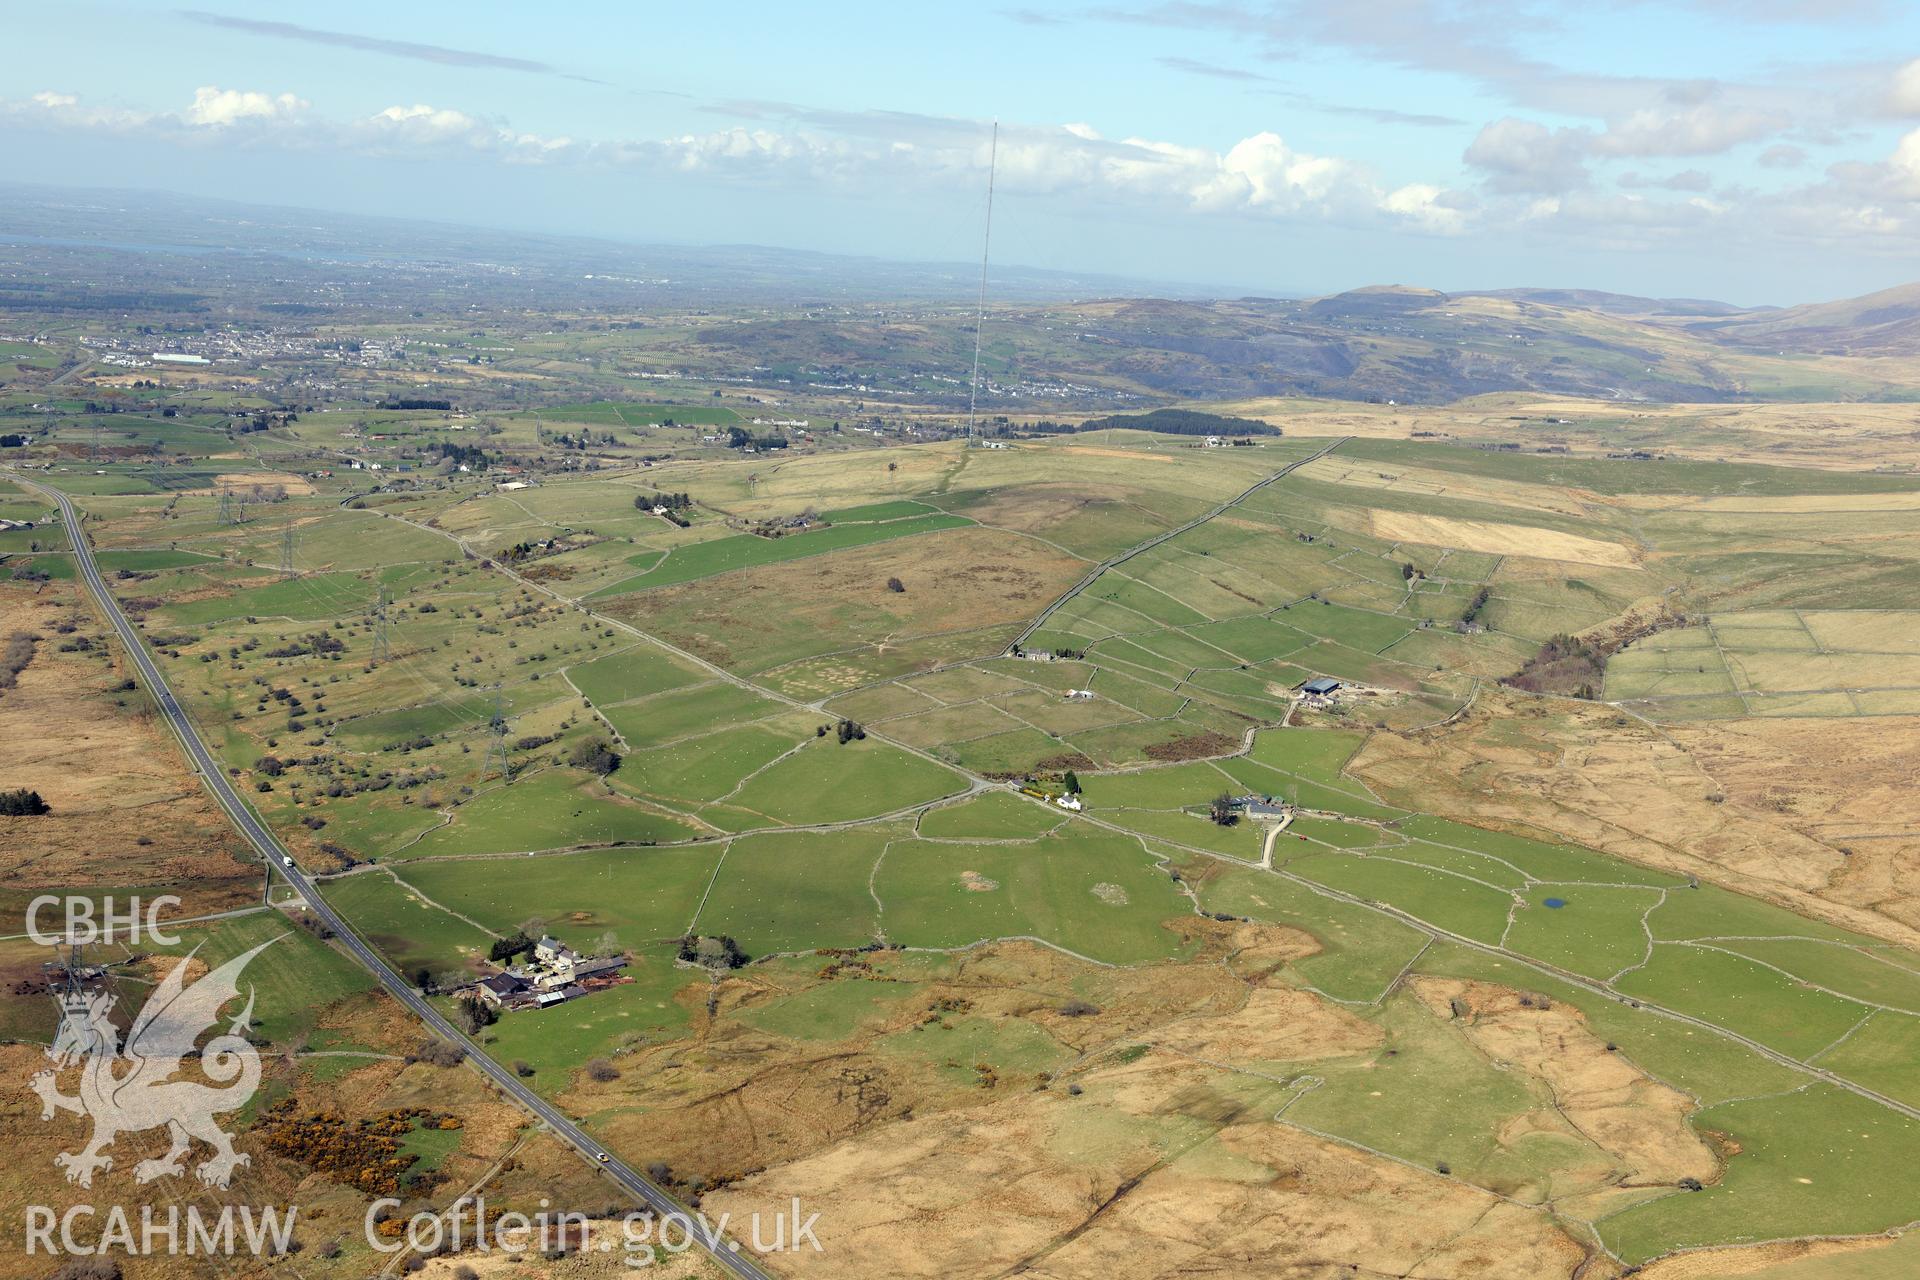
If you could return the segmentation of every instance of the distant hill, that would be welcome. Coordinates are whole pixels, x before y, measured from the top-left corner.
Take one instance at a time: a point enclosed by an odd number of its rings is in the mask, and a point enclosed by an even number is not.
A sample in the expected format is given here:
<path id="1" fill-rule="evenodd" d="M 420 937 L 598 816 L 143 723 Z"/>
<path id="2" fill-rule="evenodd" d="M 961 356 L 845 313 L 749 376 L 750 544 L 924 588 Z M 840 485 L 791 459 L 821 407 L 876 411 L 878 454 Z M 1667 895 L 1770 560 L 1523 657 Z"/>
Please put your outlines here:
<path id="1" fill-rule="evenodd" d="M 1695 332 L 1716 342 L 1752 349 L 1850 356 L 1920 356 L 1920 284 L 1908 284 L 1853 299 L 1739 313 L 1713 323 L 1694 327 Z"/>
<path id="2" fill-rule="evenodd" d="M 1476 295 L 1604 312 L 1612 315 L 1653 317 L 1722 316 L 1745 314 L 1743 309 L 1732 304 L 1713 300 L 1682 298 L 1655 299 L 1595 290 L 1573 289 L 1518 288 L 1482 291 Z"/>
<path id="3" fill-rule="evenodd" d="M 1920 399 L 1920 360 L 1909 370 L 1895 363 L 1827 358 L 1846 334 L 1854 355 L 1909 355 L 1920 328 L 1920 289 L 1847 312 L 1845 306 L 1741 311 L 1721 304 L 1554 290 L 1448 293 L 1392 285 L 1304 300 L 1119 298 L 994 308 L 988 318 L 981 372 L 1003 396 L 1022 386 L 1102 389 L 1116 398 L 1163 402 L 1300 396 L 1402 403 L 1441 403 L 1490 392 L 1526 391 L 1614 401 L 1697 402 Z M 949 309 L 891 316 L 792 317 L 734 320 L 702 329 L 696 337 L 715 363 L 808 368 L 849 381 L 871 382 L 881 374 L 932 379 L 964 368 L 973 318 L 970 310 Z"/>
<path id="4" fill-rule="evenodd" d="M 1437 291 L 1399 286 L 1371 286 L 1310 300 L 1306 303 L 1305 310 L 1308 315 L 1324 319 L 1390 316 L 1426 309 L 1447 300 L 1448 295 Z"/>
<path id="5" fill-rule="evenodd" d="M 219 202 L 152 192 L 59 190 L 0 182 L 0 240 L 27 269 L 0 289 L 0 315 L 116 312 L 166 322 L 195 309 L 270 325 L 388 318 L 400 309 L 520 316 L 542 307 L 633 328 L 663 310 L 689 316 L 686 336 L 674 338 L 674 364 L 702 377 L 771 369 L 797 385 L 870 386 L 908 402 L 962 406 L 973 354 L 977 263 L 912 263 L 752 246 L 647 245 Z M 1076 415 L 1191 400 L 1314 397 L 1427 404 L 1510 390 L 1629 402 L 1920 400 L 1920 284 L 1892 288 L 1864 298 L 1777 308 L 1741 308 L 1713 300 L 1644 297 L 1582 288 L 1508 288 L 1446 292 L 1401 284 L 1369 286 L 1313 298 L 1221 297 L 1221 290 L 995 265 L 979 366 L 993 404 Z"/>

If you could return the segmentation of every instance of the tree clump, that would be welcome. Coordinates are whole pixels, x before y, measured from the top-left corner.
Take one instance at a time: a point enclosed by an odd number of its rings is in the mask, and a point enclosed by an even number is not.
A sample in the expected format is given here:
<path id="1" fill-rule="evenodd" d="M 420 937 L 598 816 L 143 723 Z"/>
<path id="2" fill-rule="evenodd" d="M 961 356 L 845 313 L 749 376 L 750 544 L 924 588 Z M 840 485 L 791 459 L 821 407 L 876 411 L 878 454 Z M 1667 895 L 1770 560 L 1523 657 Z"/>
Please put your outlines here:
<path id="1" fill-rule="evenodd" d="M 0 792 L 0 816 L 43 816 L 51 811 L 50 807 L 36 790 L 22 788 Z"/>
<path id="2" fill-rule="evenodd" d="M 567 758 L 572 765 L 604 777 L 613 773 L 619 768 L 622 758 L 604 738 L 590 738 L 575 745 Z"/>
<path id="3" fill-rule="evenodd" d="M 696 964 L 712 969 L 737 969 L 748 963 L 749 957 L 732 937 L 727 935 L 709 936 L 688 934 L 679 941 L 678 958 L 682 962 Z"/>

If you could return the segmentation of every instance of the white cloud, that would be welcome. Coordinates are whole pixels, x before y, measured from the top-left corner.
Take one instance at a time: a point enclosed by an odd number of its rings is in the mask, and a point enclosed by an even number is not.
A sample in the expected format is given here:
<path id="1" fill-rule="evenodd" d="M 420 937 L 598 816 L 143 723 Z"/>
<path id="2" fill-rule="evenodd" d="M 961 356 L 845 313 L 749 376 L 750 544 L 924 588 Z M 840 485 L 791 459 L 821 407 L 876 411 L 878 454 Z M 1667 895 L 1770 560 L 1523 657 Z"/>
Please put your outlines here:
<path id="1" fill-rule="evenodd" d="M 1466 229 L 1467 212 L 1456 203 L 1457 197 L 1441 188 L 1429 183 L 1407 184 L 1388 194 L 1381 202 L 1382 210 L 1422 229 L 1443 234 L 1458 234 Z"/>
<path id="2" fill-rule="evenodd" d="M 1886 165 L 1894 190 L 1907 198 L 1920 200 L 1920 130 L 1913 130 L 1900 139 Z"/>
<path id="3" fill-rule="evenodd" d="M 213 86 L 203 86 L 195 90 L 194 99 L 183 114 L 189 124 L 216 127 L 230 126 L 243 121 L 284 121 L 298 117 L 312 105 L 290 93 L 271 95 L 259 92 L 224 89 Z"/>
<path id="4" fill-rule="evenodd" d="M 1661 189 L 1678 192 L 1703 193 L 1711 191 L 1714 185 L 1711 175 L 1699 169 L 1689 169 L 1666 176 L 1656 177 L 1630 171 L 1619 176 L 1618 186 L 1629 189 Z"/>
<path id="5" fill-rule="evenodd" d="M 1587 186 L 1590 178 L 1584 159 L 1592 135 L 1581 129 L 1552 129 L 1535 121 L 1506 117 L 1485 125 L 1464 153 L 1464 162 L 1486 174 L 1489 187 L 1503 193 L 1551 194 Z"/>
<path id="6" fill-rule="evenodd" d="M 1920 117 L 1920 58 L 1906 63 L 1897 70 L 1885 95 L 1884 108 L 1891 115 L 1911 117 Z"/>
<path id="7" fill-rule="evenodd" d="M 4 102 L 4 115 L 30 126 L 86 129 L 104 132 L 130 132 L 148 127 L 158 118 L 150 113 L 114 108 L 86 106 L 76 94 L 43 90 L 34 94 L 25 102 Z"/>
<path id="8" fill-rule="evenodd" d="M 1437 185 L 1387 193 L 1351 160 L 1299 151 L 1273 132 L 1251 134 L 1224 151 L 1146 138 L 1107 139 L 1086 123 L 1056 126 L 1003 126 L 999 135 L 997 183 L 1004 193 L 1122 200 L 1138 205 L 1240 217 L 1308 217 L 1364 221 L 1388 218 L 1432 230 L 1451 230 L 1466 218 Z M 972 122 L 909 117 L 861 116 L 849 119 L 809 113 L 808 121 L 835 125 L 836 131 L 736 127 L 658 141 L 596 146 L 594 156 L 628 165 L 658 164 L 752 180 L 798 180 L 859 185 L 974 187 L 980 183 L 988 160 L 986 139 Z M 762 104 L 755 112 L 763 117 L 780 114 Z"/>
<path id="9" fill-rule="evenodd" d="M 457 110 L 416 104 L 409 106 L 390 106 L 364 121 L 354 130 L 354 139 L 384 152 L 412 149 L 453 148 L 490 153 L 518 162 L 538 162 L 560 158 L 578 149 L 572 139 L 521 133 Z"/>
<path id="10" fill-rule="evenodd" d="M 1593 140 L 1593 151 L 1603 155 L 1644 157 L 1713 155 L 1781 131 L 1791 122 L 1783 113 L 1702 102 L 1678 111 L 1653 108 L 1638 110 L 1615 122 Z"/>
<path id="11" fill-rule="evenodd" d="M 1231 182 L 1245 183 L 1243 201 L 1248 208 L 1289 210 L 1328 200 L 1337 187 L 1359 180 L 1354 165 L 1344 160 L 1295 152 L 1275 133 L 1263 132 L 1238 142 L 1218 161 L 1222 177 Z M 1196 158 L 1205 166 L 1212 159 L 1201 152 Z"/>
<path id="12" fill-rule="evenodd" d="M 446 135 L 468 132 L 479 125 L 475 118 L 456 110 L 435 108 L 421 103 L 409 107 L 391 106 L 373 116 L 374 121 L 431 134 Z"/>

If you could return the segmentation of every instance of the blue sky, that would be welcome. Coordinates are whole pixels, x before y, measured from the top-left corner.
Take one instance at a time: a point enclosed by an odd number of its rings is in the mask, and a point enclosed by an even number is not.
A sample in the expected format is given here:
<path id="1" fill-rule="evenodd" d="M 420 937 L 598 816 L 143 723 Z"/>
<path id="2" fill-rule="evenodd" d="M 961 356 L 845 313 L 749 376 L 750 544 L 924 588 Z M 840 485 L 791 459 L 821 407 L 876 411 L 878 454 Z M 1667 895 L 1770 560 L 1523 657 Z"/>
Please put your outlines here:
<path id="1" fill-rule="evenodd" d="M 1316 292 L 1393 281 L 1451 289 L 1543 284 L 1780 303 L 1851 295 L 1920 277 L 1920 6 L 1895 0 L 1293 0 L 988 7 L 863 3 L 268 4 L 181 9 L 77 2 L 11 13 L 10 54 L 0 72 L 0 167 L 31 182 L 161 188 L 277 203 L 652 241 L 737 242 L 957 261 L 978 252 L 988 121 L 1003 122 L 995 257 L 1004 262 L 1216 283 L 1235 290 Z"/>

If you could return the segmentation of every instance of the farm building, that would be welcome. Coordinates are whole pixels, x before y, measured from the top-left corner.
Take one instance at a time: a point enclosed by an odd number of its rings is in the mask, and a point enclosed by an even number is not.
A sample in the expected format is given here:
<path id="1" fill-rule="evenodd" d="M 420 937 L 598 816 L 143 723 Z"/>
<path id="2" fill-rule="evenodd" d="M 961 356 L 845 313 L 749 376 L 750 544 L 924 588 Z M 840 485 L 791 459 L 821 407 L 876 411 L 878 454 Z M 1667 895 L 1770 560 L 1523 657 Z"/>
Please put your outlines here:
<path id="1" fill-rule="evenodd" d="M 1089 689 L 1069 689 L 1065 696 L 1069 701 L 1090 701 L 1095 697 L 1094 692 Z"/>
<path id="2" fill-rule="evenodd" d="M 482 1000 L 497 1006 L 524 995 L 531 989 L 531 984 L 514 974 L 502 972 L 490 976 L 476 983 L 474 988 Z"/>
<path id="3" fill-rule="evenodd" d="M 1304 682 L 1300 687 L 1303 693 L 1316 696 L 1326 696 L 1338 691 L 1342 686 L 1340 681 L 1326 677 L 1319 677 Z"/>
<path id="4" fill-rule="evenodd" d="M 527 963 L 489 976 L 472 985 L 473 992 L 485 1002 L 506 1009 L 542 1008 L 581 996 L 620 980 L 617 975 L 628 963 L 625 956 L 612 956 L 595 959 L 585 958 L 552 937 L 541 937 Z"/>

